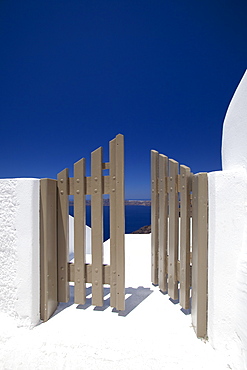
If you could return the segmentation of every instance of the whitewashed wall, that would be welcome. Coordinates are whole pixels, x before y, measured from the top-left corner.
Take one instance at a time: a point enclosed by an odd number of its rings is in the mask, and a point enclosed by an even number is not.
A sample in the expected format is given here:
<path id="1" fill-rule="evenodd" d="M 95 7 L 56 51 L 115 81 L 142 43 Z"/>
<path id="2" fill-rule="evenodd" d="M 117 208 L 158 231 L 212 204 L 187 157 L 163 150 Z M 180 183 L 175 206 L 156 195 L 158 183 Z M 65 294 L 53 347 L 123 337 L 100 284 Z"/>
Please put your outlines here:
<path id="1" fill-rule="evenodd" d="M 222 157 L 223 171 L 214 172 L 209 174 L 209 270 L 208 293 L 208 331 L 209 341 L 216 350 L 220 351 L 232 369 L 247 369 L 247 363 L 247 171 L 247 73 L 245 73 L 239 85 L 229 106 L 224 122 L 222 144 Z"/>
<path id="2" fill-rule="evenodd" d="M 70 260 L 74 258 L 74 217 L 70 216 L 69 217 L 69 258 Z M 90 227 L 86 225 L 86 255 L 91 255 L 91 229 Z"/>
<path id="3" fill-rule="evenodd" d="M 35 326 L 39 321 L 39 292 L 40 288 L 39 267 L 39 180 L 35 179 L 1 179 L 0 182 L 0 279 L 0 312 L 7 313 L 17 319 L 20 326 Z"/>
<path id="4" fill-rule="evenodd" d="M 40 215 L 40 179 L 0 179 L 0 287 L 0 313 L 5 313 L 17 319 L 20 326 L 32 327 L 38 324 L 40 320 L 40 237 L 39 239 Z M 70 258 L 73 258 L 74 244 L 74 219 L 70 215 L 69 220 L 69 246 Z M 91 229 L 86 225 L 86 253 L 91 254 Z"/>

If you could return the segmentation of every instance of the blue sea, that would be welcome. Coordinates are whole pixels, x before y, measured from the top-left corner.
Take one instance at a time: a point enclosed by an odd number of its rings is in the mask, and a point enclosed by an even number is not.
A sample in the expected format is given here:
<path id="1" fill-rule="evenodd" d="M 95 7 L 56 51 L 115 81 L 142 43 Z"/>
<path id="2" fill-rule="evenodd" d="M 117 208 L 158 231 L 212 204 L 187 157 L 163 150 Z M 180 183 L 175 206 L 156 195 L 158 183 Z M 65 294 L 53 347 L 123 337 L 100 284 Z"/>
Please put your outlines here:
<path id="1" fill-rule="evenodd" d="M 137 230 L 143 226 L 151 224 L 151 206 L 128 205 L 129 206 L 125 206 L 125 233 L 130 233 Z M 104 241 L 109 239 L 110 235 L 109 224 L 110 220 L 109 218 L 110 206 L 103 206 L 104 224 Z M 91 206 L 86 206 L 86 224 L 91 227 Z M 70 215 L 74 216 L 74 209 L 72 205 L 69 208 Z"/>

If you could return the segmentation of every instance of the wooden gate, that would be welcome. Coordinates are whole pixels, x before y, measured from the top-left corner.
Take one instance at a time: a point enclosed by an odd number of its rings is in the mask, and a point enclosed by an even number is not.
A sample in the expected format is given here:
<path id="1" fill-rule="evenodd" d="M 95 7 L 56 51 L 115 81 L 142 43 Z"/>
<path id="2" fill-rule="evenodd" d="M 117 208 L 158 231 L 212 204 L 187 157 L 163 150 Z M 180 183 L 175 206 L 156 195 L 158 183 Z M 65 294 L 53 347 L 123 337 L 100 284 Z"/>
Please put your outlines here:
<path id="1" fill-rule="evenodd" d="M 208 222 L 207 218 L 208 206 L 207 173 L 201 173 L 194 175 L 187 166 L 181 165 L 177 162 L 155 151 L 151 151 L 152 211 L 151 217 L 152 231 L 152 284 L 159 285 L 161 292 L 167 292 L 173 301 L 179 301 L 182 307 L 187 310 L 191 308 L 192 322 L 198 337 L 205 337 L 207 333 L 207 234 Z"/>
<path id="2" fill-rule="evenodd" d="M 125 310 L 125 256 L 124 235 L 125 231 L 124 200 L 124 136 L 119 134 L 109 144 L 110 160 L 107 164 L 102 162 L 103 152 L 102 146 L 91 153 L 91 178 L 85 175 L 86 162 L 83 158 L 74 164 L 74 178 L 69 178 L 68 168 L 58 174 L 57 180 L 47 179 L 41 179 L 41 202 L 40 206 L 41 232 L 40 238 L 41 242 L 41 319 L 45 321 L 53 314 L 59 302 L 69 302 L 69 282 L 74 282 L 74 303 L 85 305 L 86 297 L 86 283 L 92 283 L 92 304 L 96 306 L 103 306 L 103 284 L 110 284 L 110 305 L 118 310 Z M 110 194 L 110 265 L 103 265 L 103 194 Z M 91 220 L 92 254 L 92 264 L 85 264 L 85 229 L 86 221 L 85 216 L 86 202 L 85 195 L 91 195 Z M 74 263 L 69 263 L 69 195 L 74 195 Z M 109 170 L 109 175 L 103 176 L 103 170 Z"/>

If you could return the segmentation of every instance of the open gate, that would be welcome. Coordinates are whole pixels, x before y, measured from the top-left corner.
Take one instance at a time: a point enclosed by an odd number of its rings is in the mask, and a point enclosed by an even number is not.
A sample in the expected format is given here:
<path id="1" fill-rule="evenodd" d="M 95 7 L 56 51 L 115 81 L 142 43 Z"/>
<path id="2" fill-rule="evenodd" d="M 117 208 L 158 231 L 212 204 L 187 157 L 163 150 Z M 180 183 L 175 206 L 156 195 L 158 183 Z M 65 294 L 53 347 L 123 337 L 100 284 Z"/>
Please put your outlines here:
<path id="1" fill-rule="evenodd" d="M 207 173 L 193 174 L 189 167 L 183 165 L 152 149 L 151 153 L 152 211 L 151 217 L 152 231 L 152 283 L 159 286 L 161 291 L 168 293 L 171 299 L 180 303 L 183 309 L 192 311 L 192 323 L 198 337 L 205 337 L 207 333 L 207 315 L 208 239 L 208 186 Z"/>
<path id="2" fill-rule="evenodd" d="M 69 178 L 68 168 L 58 174 L 57 180 L 47 179 L 41 179 L 41 197 L 40 212 L 41 226 L 40 230 L 41 251 L 40 255 L 41 265 L 41 319 L 47 321 L 56 309 L 59 302 L 69 302 L 69 282 L 74 282 L 74 303 L 85 305 L 86 297 L 86 283 L 92 283 L 92 304 L 96 306 L 103 306 L 103 284 L 110 284 L 110 305 L 118 310 L 125 310 L 125 247 L 124 243 L 125 223 L 124 192 L 124 136 L 119 133 L 109 144 L 110 161 L 103 164 L 103 151 L 102 146 L 91 153 L 91 176 L 87 178 L 85 174 L 86 162 L 84 157 L 74 164 L 74 178 Z M 103 194 L 110 194 L 110 265 L 103 265 Z M 86 264 L 85 259 L 86 195 L 91 195 L 91 216 L 92 264 Z M 74 195 L 74 263 L 69 262 L 69 195 Z M 103 170 L 109 170 L 109 175 L 103 176 Z"/>
<path id="3" fill-rule="evenodd" d="M 124 190 L 124 135 L 117 135 L 109 144 L 110 160 L 106 163 L 102 163 L 103 151 L 101 147 L 91 153 L 91 176 L 86 178 L 85 171 L 86 162 L 84 158 L 74 164 L 74 178 L 69 178 L 68 168 L 59 173 L 56 180 L 41 179 L 40 229 L 41 253 L 41 319 L 47 321 L 56 309 L 58 302 L 69 302 L 69 282 L 74 282 L 74 302 L 83 305 L 86 299 L 86 283 L 92 284 L 92 305 L 103 306 L 103 284 L 110 284 L 110 305 L 118 310 L 125 310 L 125 247 L 124 243 L 125 223 Z M 159 286 L 161 291 L 168 293 L 172 300 L 179 301 L 184 309 L 191 309 L 193 325 L 198 336 L 203 337 L 207 334 L 207 219 L 208 205 L 206 173 L 192 174 L 188 167 L 180 165 L 175 161 L 155 151 L 151 151 L 152 186 L 152 283 Z M 110 194 L 110 265 L 103 265 L 103 194 Z M 86 195 L 91 195 L 92 264 L 85 264 L 85 221 Z M 69 262 L 69 195 L 74 195 L 74 263 Z M 103 176 L 103 170 L 109 170 L 109 175 Z"/>

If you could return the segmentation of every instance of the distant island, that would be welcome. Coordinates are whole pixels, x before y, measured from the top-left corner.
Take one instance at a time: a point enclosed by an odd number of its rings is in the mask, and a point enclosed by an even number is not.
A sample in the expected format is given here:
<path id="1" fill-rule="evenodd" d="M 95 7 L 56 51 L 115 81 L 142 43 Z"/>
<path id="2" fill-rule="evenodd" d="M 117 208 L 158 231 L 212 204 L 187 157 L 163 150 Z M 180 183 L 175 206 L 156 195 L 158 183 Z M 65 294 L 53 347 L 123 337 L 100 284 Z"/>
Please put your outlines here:
<path id="1" fill-rule="evenodd" d="M 147 234 L 151 233 L 151 225 L 146 225 L 137 230 L 131 233 L 132 234 Z"/>
<path id="2" fill-rule="evenodd" d="M 125 200 L 125 205 L 128 206 L 151 206 L 151 200 Z M 105 206 L 109 206 L 110 204 L 110 200 L 108 199 L 103 199 L 103 205 Z M 86 205 L 90 206 L 91 204 L 91 200 L 86 200 Z M 74 201 L 72 200 L 70 200 L 69 203 L 70 206 L 72 206 L 74 205 Z"/>
<path id="3" fill-rule="evenodd" d="M 125 200 L 125 205 L 131 205 L 146 206 L 151 206 L 151 200 Z"/>

